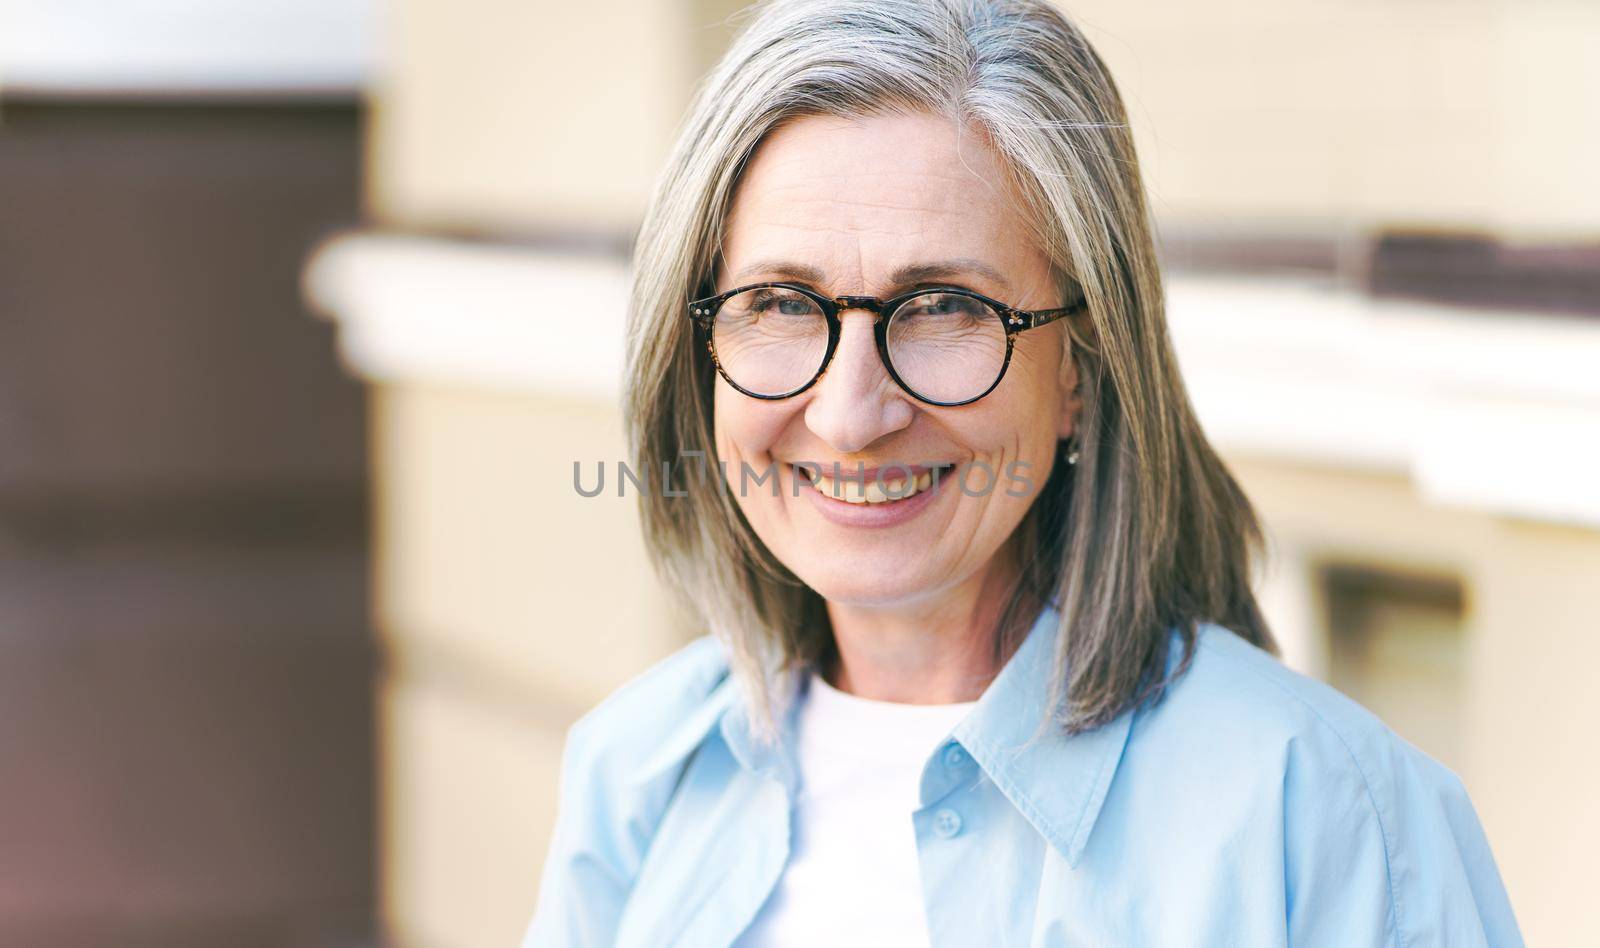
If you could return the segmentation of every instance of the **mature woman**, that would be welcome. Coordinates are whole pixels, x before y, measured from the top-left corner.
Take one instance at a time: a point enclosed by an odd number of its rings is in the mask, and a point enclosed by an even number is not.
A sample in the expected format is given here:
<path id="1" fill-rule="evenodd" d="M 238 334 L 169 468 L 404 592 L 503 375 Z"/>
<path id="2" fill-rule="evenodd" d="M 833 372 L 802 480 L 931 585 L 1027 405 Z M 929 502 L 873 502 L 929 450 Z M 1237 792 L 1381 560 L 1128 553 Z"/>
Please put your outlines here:
<path id="1" fill-rule="evenodd" d="M 826 945 L 1505 945 L 1521 940 L 1480 826 L 1459 781 L 1349 700 L 1280 666 L 1248 583 L 1259 530 L 1250 506 L 1195 422 L 1166 336 L 1162 293 L 1131 136 L 1111 77 L 1081 34 L 1043 0 L 793 0 L 765 5 L 700 91 L 638 237 L 627 408 L 636 470 L 676 472 L 643 500 L 646 537 L 660 566 L 710 632 L 619 691 L 572 728 L 565 757 L 560 815 L 527 945 L 723 946 Z"/>

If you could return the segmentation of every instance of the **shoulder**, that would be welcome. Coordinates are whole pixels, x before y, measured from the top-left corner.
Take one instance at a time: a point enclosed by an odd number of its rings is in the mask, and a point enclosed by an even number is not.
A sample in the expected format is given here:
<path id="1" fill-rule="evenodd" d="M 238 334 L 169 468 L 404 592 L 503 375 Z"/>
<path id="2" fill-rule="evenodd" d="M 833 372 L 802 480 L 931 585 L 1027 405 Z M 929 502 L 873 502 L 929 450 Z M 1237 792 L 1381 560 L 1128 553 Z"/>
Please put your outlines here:
<path id="1" fill-rule="evenodd" d="M 621 686 L 569 728 L 562 756 L 558 826 L 560 858 L 592 866 L 605 865 L 611 879 L 631 879 L 643 858 L 658 821 L 673 794 L 683 765 L 720 719 L 720 700 L 726 696 L 727 665 L 721 645 L 707 636 L 690 643 Z"/>
<path id="2" fill-rule="evenodd" d="M 729 677 L 729 664 L 724 646 L 711 635 L 702 635 L 624 683 L 572 725 L 567 738 L 567 768 L 611 763 L 634 771 L 679 745 L 697 743 L 715 722 L 712 706 Z M 686 745 L 680 752 L 685 755 L 694 748 Z"/>
<path id="3" fill-rule="evenodd" d="M 727 661 L 720 643 L 703 636 L 663 659 L 617 689 L 569 728 L 562 758 L 557 822 L 546 861 L 536 912 L 524 941 L 524 945 L 564 945 L 608 941 L 675 787 L 680 765 L 716 723 L 716 696 L 726 694 Z"/>
<path id="4" fill-rule="evenodd" d="M 664 712 L 674 708 L 688 710 L 704 699 L 728 674 L 729 666 L 724 646 L 712 635 L 702 635 L 655 663 L 620 686 L 582 717 L 574 727 L 584 729 L 601 729 L 621 721 L 632 725 L 640 714 L 660 720 Z"/>
<path id="5" fill-rule="evenodd" d="M 1177 727 L 1172 735 L 1224 759 L 1241 756 L 1279 762 L 1285 769 L 1314 768 L 1328 776 L 1343 776 L 1372 796 L 1393 792 L 1398 779 L 1420 780 L 1445 795 L 1460 794 L 1460 782 L 1451 771 L 1400 737 L 1371 712 L 1330 686 L 1285 667 L 1278 659 L 1222 626 L 1201 624 L 1189 668 L 1174 681 L 1148 720 L 1159 729 Z"/>
<path id="6" fill-rule="evenodd" d="M 1401 944 L 1436 937 L 1449 944 L 1518 944 L 1515 922 L 1483 831 L 1460 778 L 1387 727 L 1379 718 L 1333 688 L 1294 671 L 1224 627 L 1202 625 L 1190 664 L 1157 704 L 1138 713 L 1128 752 L 1143 762 L 1135 768 L 1170 791 L 1179 780 L 1186 795 L 1199 791 L 1208 817 L 1222 834 L 1236 833 L 1270 813 L 1294 917 L 1309 925 L 1366 916 Z"/>

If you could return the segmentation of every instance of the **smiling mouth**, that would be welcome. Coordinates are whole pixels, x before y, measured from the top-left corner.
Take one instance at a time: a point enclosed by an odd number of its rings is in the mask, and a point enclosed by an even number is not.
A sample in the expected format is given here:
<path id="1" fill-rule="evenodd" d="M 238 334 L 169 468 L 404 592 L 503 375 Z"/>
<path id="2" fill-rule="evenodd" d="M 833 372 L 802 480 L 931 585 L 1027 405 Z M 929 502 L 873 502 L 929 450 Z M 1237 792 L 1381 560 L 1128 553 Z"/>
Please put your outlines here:
<path id="1" fill-rule="evenodd" d="M 909 469 L 891 468 L 881 477 L 871 471 L 864 477 L 851 470 L 848 475 L 833 478 L 815 469 L 802 465 L 792 467 L 796 476 L 811 484 L 818 492 L 831 499 L 857 505 L 876 505 L 891 504 L 907 500 L 936 486 L 940 477 L 949 472 L 954 465 L 919 466 Z"/>

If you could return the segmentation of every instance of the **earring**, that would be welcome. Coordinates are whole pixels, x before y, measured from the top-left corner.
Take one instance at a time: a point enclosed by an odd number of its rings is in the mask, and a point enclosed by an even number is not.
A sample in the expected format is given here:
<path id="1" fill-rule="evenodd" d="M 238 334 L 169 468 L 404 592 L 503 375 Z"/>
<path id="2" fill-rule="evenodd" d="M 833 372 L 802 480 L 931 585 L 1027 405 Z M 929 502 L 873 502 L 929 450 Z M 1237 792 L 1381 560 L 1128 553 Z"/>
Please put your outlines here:
<path id="1" fill-rule="evenodd" d="M 1079 453 L 1076 434 L 1068 440 L 1067 445 L 1066 463 L 1070 465 L 1076 465 L 1079 460 Z"/>

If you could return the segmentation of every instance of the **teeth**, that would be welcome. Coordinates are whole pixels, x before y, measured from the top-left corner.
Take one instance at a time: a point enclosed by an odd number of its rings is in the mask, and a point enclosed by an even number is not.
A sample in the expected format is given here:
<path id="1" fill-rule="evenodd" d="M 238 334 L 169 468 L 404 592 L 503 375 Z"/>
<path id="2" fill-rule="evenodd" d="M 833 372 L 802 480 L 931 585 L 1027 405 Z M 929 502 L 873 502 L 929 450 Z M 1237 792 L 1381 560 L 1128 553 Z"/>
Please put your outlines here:
<path id="1" fill-rule="evenodd" d="M 811 479 L 815 488 L 826 496 L 854 504 L 876 504 L 906 499 L 932 486 L 932 472 L 924 472 L 913 480 L 902 477 L 887 480 L 881 485 L 874 479 L 869 479 L 863 484 L 860 480 L 842 478 L 838 481 L 820 474 Z"/>

